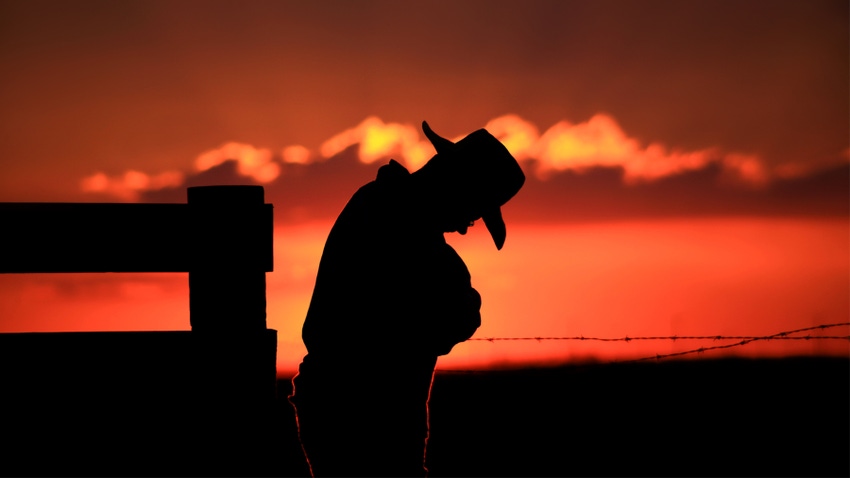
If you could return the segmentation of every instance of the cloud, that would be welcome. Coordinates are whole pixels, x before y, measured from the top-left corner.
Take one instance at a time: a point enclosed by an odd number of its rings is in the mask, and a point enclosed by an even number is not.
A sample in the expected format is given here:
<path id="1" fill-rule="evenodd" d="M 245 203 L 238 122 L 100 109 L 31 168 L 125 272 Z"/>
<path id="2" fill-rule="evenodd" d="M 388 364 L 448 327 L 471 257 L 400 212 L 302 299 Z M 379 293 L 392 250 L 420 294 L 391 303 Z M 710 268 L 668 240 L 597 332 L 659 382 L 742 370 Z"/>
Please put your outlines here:
<path id="1" fill-rule="evenodd" d="M 652 180 L 701 169 L 712 163 L 721 164 L 728 175 L 743 184 L 761 186 L 769 180 L 769 174 L 759 157 L 736 152 L 723 154 L 718 148 L 709 148 L 693 151 L 671 150 L 658 141 L 642 147 L 637 139 L 628 136 L 611 116 L 604 114 L 595 115 L 585 122 L 575 123 L 560 121 L 541 134 L 535 125 L 516 115 L 510 114 L 492 119 L 484 126 L 521 162 L 534 160 L 534 173 L 543 180 L 552 174 L 569 170 L 581 172 L 594 167 L 620 168 L 623 172 L 623 181 L 629 184 Z M 435 153 L 430 143 L 421 137 L 418 128 L 408 124 L 386 123 L 372 115 L 355 127 L 336 134 L 321 145 L 320 154 L 322 158 L 329 158 L 352 146 L 357 146 L 359 161 L 368 164 L 391 157 L 398 159 L 411 170 L 417 169 Z M 305 158 L 309 155 L 304 149 L 284 150 L 284 161 L 306 164 L 308 160 L 287 158 Z"/>
<path id="2" fill-rule="evenodd" d="M 536 127 L 532 124 L 515 115 L 504 115 L 488 122 L 485 126 L 487 130 L 502 142 L 505 146 L 518 161 L 524 161 L 530 158 L 536 151 L 536 145 L 539 140 L 539 133 Z"/>
<path id="3" fill-rule="evenodd" d="M 280 166 L 272 160 L 272 153 L 269 149 L 256 147 L 248 144 L 233 142 L 229 142 L 216 149 L 208 150 L 197 157 L 194 164 L 197 171 L 203 172 L 230 160 L 236 161 L 238 165 L 238 171 L 241 175 L 252 179 L 261 184 L 266 184 L 275 180 L 280 173 Z"/>
<path id="4" fill-rule="evenodd" d="M 770 174 L 762 161 L 757 156 L 737 153 L 730 153 L 723 156 L 721 163 L 728 177 L 734 180 L 741 181 L 753 187 L 763 187 L 770 181 Z"/>
<path id="5" fill-rule="evenodd" d="M 435 154 L 435 150 L 427 140 L 420 140 L 419 130 L 411 125 L 396 123 L 385 123 L 377 117 L 369 116 L 357 126 L 346 130 L 333 136 L 322 144 L 320 149 L 321 155 L 325 158 L 329 158 L 354 145 L 359 145 L 358 153 L 360 161 L 369 164 L 381 159 L 396 156 L 410 169 L 416 170 Z"/>
<path id="6" fill-rule="evenodd" d="M 850 164 L 850 147 L 833 156 L 812 161 L 785 163 L 778 166 L 773 170 L 773 176 L 783 179 L 792 179 L 815 175 L 828 170 L 841 167 Z"/>
<path id="7" fill-rule="evenodd" d="M 312 154 L 309 149 L 301 145 L 295 145 L 284 148 L 281 152 L 281 157 L 285 163 L 296 164 L 309 164 L 312 160 Z"/>
<path id="8" fill-rule="evenodd" d="M 132 202 L 137 200 L 143 191 L 156 190 L 171 187 L 177 187 L 183 184 L 185 179 L 184 173 L 177 171 L 166 171 L 152 176 L 136 170 L 129 170 L 119 176 L 109 176 L 102 172 L 98 172 L 81 180 L 80 185 L 82 191 L 86 193 L 100 193 L 125 201 Z"/>
<path id="9" fill-rule="evenodd" d="M 709 148 L 693 151 L 671 150 L 658 141 L 642 147 L 638 140 L 628 136 L 611 116 L 604 114 L 596 114 L 587 121 L 573 124 L 567 121 L 560 121 L 549 128 L 541 136 L 534 125 L 515 115 L 506 115 L 490 121 L 485 127 L 498 138 L 519 161 L 535 159 L 534 171 L 539 178 L 545 179 L 555 173 L 566 171 L 582 172 L 595 167 L 620 168 L 623 173 L 622 180 L 628 184 L 650 181 L 704 168 L 711 163 L 720 163 L 729 174 L 736 177 L 742 184 L 763 185 L 768 179 L 768 174 L 761 160 L 757 156 L 738 153 L 723 154 L 718 148 Z"/>
<path id="10" fill-rule="evenodd" d="M 184 186 L 192 178 L 207 172 L 212 172 L 227 162 L 235 162 L 237 175 L 258 184 L 269 184 L 279 177 L 281 168 L 269 149 L 256 147 L 249 144 L 234 142 L 228 142 L 217 148 L 206 151 L 198 155 L 194 162 L 194 172 L 167 171 L 152 175 L 136 170 L 128 170 L 122 174 L 111 176 L 103 172 L 97 172 L 80 180 L 81 192 L 105 195 L 112 198 L 130 202 L 137 201 L 143 193 Z M 301 150 L 296 146 L 285 149 L 282 155 L 282 160 L 294 163 L 309 161 L 309 151 Z"/>

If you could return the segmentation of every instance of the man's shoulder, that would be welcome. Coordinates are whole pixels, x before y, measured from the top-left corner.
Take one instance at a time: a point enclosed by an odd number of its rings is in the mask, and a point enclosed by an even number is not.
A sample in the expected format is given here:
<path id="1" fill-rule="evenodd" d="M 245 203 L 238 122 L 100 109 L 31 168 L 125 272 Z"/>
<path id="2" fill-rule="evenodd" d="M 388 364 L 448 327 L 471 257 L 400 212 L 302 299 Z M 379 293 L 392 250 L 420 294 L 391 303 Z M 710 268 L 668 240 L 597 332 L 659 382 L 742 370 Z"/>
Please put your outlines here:
<path id="1" fill-rule="evenodd" d="M 378 171 L 375 180 L 369 182 L 360 187 L 354 194 L 349 202 L 356 202 L 379 198 L 383 195 L 395 195 L 407 191 L 406 184 L 406 179 L 410 177 L 409 171 L 403 166 L 394 160 L 390 160 L 388 164 L 381 166 Z"/>
<path id="2" fill-rule="evenodd" d="M 350 239 L 356 236 L 371 241 L 367 238 L 380 237 L 384 239 L 403 233 L 408 229 L 410 196 L 410 190 L 405 179 L 410 177 L 410 173 L 400 164 L 393 160 L 379 169 L 376 179 L 363 185 L 355 191 L 336 219 L 332 232 L 336 235 L 343 235 Z"/>
<path id="3" fill-rule="evenodd" d="M 388 164 L 384 165 L 379 168 L 375 182 L 381 184 L 402 181 L 410 176 L 410 172 L 402 165 L 392 158 Z"/>

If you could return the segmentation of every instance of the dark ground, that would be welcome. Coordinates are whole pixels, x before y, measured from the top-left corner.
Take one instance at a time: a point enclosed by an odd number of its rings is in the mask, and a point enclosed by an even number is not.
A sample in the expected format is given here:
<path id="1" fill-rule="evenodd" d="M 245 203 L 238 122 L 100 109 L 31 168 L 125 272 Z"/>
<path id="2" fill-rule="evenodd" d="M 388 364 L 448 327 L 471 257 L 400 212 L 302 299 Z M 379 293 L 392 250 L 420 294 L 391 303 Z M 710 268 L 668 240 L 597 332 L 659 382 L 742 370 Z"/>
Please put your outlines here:
<path id="1" fill-rule="evenodd" d="M 471 373 L 437 373 L 432 390 L 431 425 L 428 459 L 430 476 L 850 476 L 850 359 L 820 357 L 767 360 L 726 359 L 578 365 L 549 368 Z M 289 380 L 280 380 L 278 393 L 282 427 L 278 475 L 301 476 L 307 473 L 299 448 L 292 410 L 285 398 L 291 389 Z"/>
<path id="2" fill-rule="evenodd" d="M 807 357 L 775 360 L 705 359 L 617 364 L 590 364 L 523 370 L 436 374 L 432 391 L 428 464 L 432 477 L 492 476 L 850 476 L 850 358 Z M 157 338 L 155 353 L 143 354 L 153 339 L 146 335 L 85 334 L 91 349 L 66 349 L 78 343 L 61 334 L 11 337 L 0 350 L 0 440 L 0 476 L 305 476 L 308 472 L 297 438 L 293 409 L 286 398 L 291 389 L 289 378 L 279 380 L 275 399 L 273 366 L 268 377 L 243 383 L 269 384 L 257 389 L 240 383 L 255 366 L 238 363 L 246 348 L 225 355 L 218 365 L 210 366 L 206 342 L 195 344 L 195 335 L 170 333 Z M 62 358 L 62 368 L 56 368 L 56 354 Z M 261 349 L 262 363 L 272 363 Z M 118 364 L 120 373 L 107 372 Z"/>

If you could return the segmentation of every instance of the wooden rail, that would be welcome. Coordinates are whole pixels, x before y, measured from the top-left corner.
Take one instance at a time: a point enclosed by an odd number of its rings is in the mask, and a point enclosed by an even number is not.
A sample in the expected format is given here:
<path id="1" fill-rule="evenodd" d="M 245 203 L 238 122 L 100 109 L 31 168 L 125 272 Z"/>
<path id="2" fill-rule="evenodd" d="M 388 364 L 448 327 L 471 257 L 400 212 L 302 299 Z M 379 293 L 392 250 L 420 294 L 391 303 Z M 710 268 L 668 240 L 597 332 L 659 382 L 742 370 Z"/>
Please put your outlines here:
<path id="1" fill-rule="evenodd" d="M 194 187 L 188 190 L 189 204 L 39 203 L 0 203 L 0 222 L 3 232 L 0 236 L 0 273 L 125 272 L 187 272 L 217 268 L 240 269 L 268 272 L 273 270 L 272 237 L 272 204 L 263 204 L 263 189 L 259 186 Z"/>

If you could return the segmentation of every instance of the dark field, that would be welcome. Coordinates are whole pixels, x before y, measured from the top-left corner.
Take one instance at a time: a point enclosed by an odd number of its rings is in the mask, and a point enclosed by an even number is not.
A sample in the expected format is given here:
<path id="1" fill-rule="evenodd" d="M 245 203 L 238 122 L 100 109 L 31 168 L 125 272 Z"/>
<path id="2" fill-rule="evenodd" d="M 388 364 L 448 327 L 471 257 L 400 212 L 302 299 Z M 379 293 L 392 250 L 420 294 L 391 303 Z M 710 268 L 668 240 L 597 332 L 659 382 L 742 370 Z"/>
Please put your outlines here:
<path id="1" fill-rule="evenodd" d="M 438 373 L 433 384 L 428 465 L 433 476 L 850 476 L 850 359 L 809 357 L 777 360 L 705 359 L 617 364 L 592 364 L 498 372 Z M 65 357 L 64 373 L 48 377 L 32 364 L 23 376 L 11 357 L 3 356 L 5 384 L 2 395 L 0 474 L 7 476 L 304 476 L 308 471 L 298 443 L 293 411 L 286 398 L 290 390 L 289 379 L 278 380 L 277 399 L 273 390 L 255 390 L 255 396 L 271 398 L 238 402 L 248 388 L 223 386 L 224 362 L 200 382 L 186 379 L 194 374 L 175 369 L 171 358 L 155 370 L 146 363 L 123 362 L 123 374 L 107 377 L 86 371 L 102 353 L 118 354 L 116 349 Z M 188 338 L 169 335 L 158 343 L 157 354 L 169 357 L 168 345 L 175 336 L 173 350 L 185 350 Z M 134 342 L 145 345 L 149 340 L 131 335 L 118 345 L 129 350 Z M 235 371 L 228 383 L 235 383 L 243 375 Z M 35 352 L 28 359 L 33 362 L 44 353 Z M 26 348 L 14 352 L 18 360 Z"/>
<path id="2" fill-rule="evenodd" d="M 466 374 L 442 373 L 435 376 L 431 404 L 431 433 L 428 460 L 431 476 L 850 476 L 850 360 L 830 358 L 797 358 L 780 360 L 706 359 L 652 363 L 583 365 L 554 368 Z M 283 398 L 280 405 L 285 419 L 282 424 L 281 475 L 304 474 L 290 409 Z M 279 396 L 284 397 L 290 388 L 289 381 L 279 382 Z"/>

